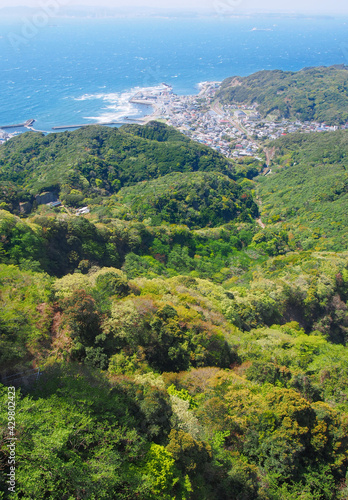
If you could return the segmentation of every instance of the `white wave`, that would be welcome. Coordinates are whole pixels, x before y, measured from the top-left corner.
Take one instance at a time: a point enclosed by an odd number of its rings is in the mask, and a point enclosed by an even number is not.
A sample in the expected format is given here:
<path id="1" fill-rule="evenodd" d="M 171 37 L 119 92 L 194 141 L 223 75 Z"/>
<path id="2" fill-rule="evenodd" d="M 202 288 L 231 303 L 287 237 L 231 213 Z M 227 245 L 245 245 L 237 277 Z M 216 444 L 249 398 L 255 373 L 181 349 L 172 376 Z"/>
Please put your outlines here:
<path id="1" fill-rule="evenodd" d="M 76 101 L 84 101 L 99 100 L 106 104 L 101 108 L 101 112 L 99 116 L 86 116 L 85 119 L 96 121 L 98 123 L 116 122 L 121 121 L 126 117 L 130 118 L 139 116 L 139 108 L 130 102 L 130 99 L 138 94 L 151 92 L 152 96 L 169 89 L 166 85 L 160 84 L 160 85 L 149 87 L 135 87 L 129 90 L 122 92 L 106 93 L 84 94 L 80 96 L 72 99 Z"/>
<path id="2" fill-rule="evenodd" d="M 87 116 L 83 118 L 87 120 L 92 120 L 97 123 L 99 124 L 114 123 L 122 123 L 125 117 L 124 114 L 116 113 L 105 113 L 99 116 Z"/>
<path id="3" fill-rule="evenodd" d="M 162 84 L 156 86 L 146 87 L 134 87 L 129 90 L 123 92 L 107 93 L 84 94 L 80 97 L 72 98 L 75 100 L 84 100 L 101 99 L 105 101 L 115 102 L 115 101 L 129 99 L 137 93 L 142 92 L 151 92 L 156 93 L 164 90 L 168 87 Z"/>

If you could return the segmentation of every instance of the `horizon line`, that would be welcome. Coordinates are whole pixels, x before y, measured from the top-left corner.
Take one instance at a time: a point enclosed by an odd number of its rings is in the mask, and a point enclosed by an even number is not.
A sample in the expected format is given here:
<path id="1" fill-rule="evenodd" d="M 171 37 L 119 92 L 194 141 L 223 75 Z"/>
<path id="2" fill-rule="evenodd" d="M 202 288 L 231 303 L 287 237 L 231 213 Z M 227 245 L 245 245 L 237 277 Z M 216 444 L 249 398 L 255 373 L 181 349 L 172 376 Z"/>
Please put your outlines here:
<path id="1" fill-rule="evenodd" d="M 348 10 L 326 11 L 311 11 L 307 10 L 299 11 L 287 9 L 281 9 L 277 10 L 271 9 L 262 9 L 258 8 L 241 10 L 237 8 L 230 8 L 230 12 L 227 7 L 225 12 L 219 13 L 217 9 L 206 7 L 183 7 L 179 8 L 175 6 L 159 7 L 161 6 L 145 6 L 135 5 L 131 6 L 123 5 L 119 6 L 97 5 L 83 5 L 66 5 L 60 6 L 58 11 L 54 13 L 52 17 L 59 17 L 64 16 L 64 12 L 85 13 L 92 11 L 96 13 L 105 11 L 111 14 L 132 14 L 139 15 L 139 11 L 145 14 L 146 13 L 151 15 L 156 13 L 169 14 L 193 14 L 198 15 L 211 14 L 215 13 L 216 17 L 230 17 L 249 16 L 255 14 L 275 15 L 296 16 L 334 17 L 338 15 L 348 15 Z M 42 10 L 43 6 L 12 5 L 0 7 L 0 11 L 7 11 L 11 12 L 20 11 L 35 11 Z"/>

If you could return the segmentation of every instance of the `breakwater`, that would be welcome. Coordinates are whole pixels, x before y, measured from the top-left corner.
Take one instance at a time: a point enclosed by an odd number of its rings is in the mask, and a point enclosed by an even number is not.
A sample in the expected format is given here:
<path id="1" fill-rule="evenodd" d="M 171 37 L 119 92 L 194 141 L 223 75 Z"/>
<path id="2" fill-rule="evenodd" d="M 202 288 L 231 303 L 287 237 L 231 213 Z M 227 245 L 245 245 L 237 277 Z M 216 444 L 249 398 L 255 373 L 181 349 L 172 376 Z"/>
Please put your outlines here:
<path id="1" fill-rule="evenodd" d="M 30 119 L 25 122 L 26 123 L 8 125 L 2 125 L 1 124 L 0 129 L 19 128 L 23 128 L 23 127 L 27 128 L 31 126 L 35 121 L 34 119 Z"/>

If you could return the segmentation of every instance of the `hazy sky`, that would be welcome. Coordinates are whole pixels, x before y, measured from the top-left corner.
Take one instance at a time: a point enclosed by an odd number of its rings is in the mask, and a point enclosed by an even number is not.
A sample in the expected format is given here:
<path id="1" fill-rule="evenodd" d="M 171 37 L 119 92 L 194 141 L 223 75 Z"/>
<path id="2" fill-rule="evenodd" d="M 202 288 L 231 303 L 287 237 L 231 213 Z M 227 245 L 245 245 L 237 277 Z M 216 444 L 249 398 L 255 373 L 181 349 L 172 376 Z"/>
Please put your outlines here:
<path id="1" fill-rule="evenodd" d="M 52 2 L 68 6 L 87 5 L 93 5 L 114 7 L 123 6 L 159 7 L 166 8 L 171 7 L 183 9 L 189 9 L 198 10 L 205 9 L 216 10 L 216 8 L 240 12 L 254 10 L 261 11 L 285 12 L 328 13 L 344 13 L 348 14 L 348 4 L 347 0 L 261 0 L 159 0 L 57 0 L 0 0 L 0 7 L 15 6 L 19 5 L 37 7 L 48 4 Z"/>

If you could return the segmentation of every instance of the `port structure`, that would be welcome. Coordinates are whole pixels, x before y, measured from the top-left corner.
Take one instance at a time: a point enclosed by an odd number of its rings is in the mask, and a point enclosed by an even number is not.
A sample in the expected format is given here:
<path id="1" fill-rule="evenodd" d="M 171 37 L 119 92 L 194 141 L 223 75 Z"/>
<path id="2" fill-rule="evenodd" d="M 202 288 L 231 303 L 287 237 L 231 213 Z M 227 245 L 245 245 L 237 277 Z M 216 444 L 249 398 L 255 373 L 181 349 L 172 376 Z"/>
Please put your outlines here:
<path id="1" fill-rule="evenodd" d="M 28 128 L 32 126 L 35 121 L 35 119 L 30 119 L 23 123 L 19 124 L 7 125 L 0 126 L 0 129 L 17 128 Z"/>

